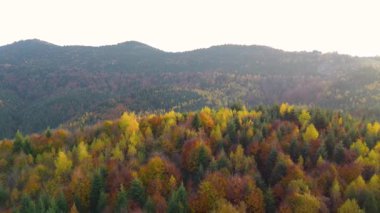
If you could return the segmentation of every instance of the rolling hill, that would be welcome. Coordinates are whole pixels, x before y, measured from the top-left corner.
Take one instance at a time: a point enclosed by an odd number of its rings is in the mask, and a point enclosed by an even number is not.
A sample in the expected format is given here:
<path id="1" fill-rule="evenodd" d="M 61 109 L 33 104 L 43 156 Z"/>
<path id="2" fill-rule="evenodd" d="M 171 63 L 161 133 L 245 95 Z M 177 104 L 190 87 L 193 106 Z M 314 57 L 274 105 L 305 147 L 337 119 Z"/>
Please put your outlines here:
<path id="1" fill-rule="evenodd" d="M 307 105 L 346 110 L 355 115 L 376 117 L 380 116 L 380 58 L 363 58 L 333 53 L 307 52 L 287 52 L 263 46 L 224 45 L 184 52 L 165 52 L 137 41 L 131 41 L 113 45 L 97 47 L 79 46 L 60 46 L 35 39 L 16 42 L 0 48 L 0 138 L 13 137 L 17 129 L 27 133 L 45 130 L 48 126 L 54 128 L 60 125 L 67 127 L 77 127 L 103 119 L 112 119 L 118 117 L 125 109 L 139 112 L 174 110 L 181 111 L 197 110 L 206 105 L 213 107 L 227 106 L 239 100 L 249 106 L 286 102 L 299 105 Z"/>

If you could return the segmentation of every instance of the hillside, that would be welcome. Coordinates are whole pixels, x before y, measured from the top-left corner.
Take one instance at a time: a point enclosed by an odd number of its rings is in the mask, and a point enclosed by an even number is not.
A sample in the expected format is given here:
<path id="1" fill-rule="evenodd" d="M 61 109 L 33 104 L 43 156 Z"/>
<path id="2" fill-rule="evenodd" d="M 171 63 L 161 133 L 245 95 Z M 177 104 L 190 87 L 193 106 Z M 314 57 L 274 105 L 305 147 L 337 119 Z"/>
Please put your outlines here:
<path id="1" fill-rule="evenodd" d="M 380 116 L 379 94 L 380 90 L 380 58 L 362 58 L 332 53 L 324 54 L 317 52 L 287 52 L 262 46 L 225 45 L 178 53 L 165 52 L 135 41 L 100 47 L 72 46 L 59 46 L 35 39 L 22 41 L 0 47 L 0 138 L 13 137 L 17 129 L 27 133 L 44 130 L 49 126 L 53 128 L 62 125 L 75 128 L 103 119 L 116 118 L 125 110 L 158 112 L 173 109 L 180 111 L 195 110 L 207 105 L 211 107 L 227 106 L 239 100 L 249 106 L 287 102 L 291 103 L 347 110 L 356 115 Z"/>
<path id="2" fill-rule="evenodd" d="M 153 212 L 301 212 L 362 212 L 377 213 L 380 209 L 380 124 L 376 122 L 367 123 L 362 120 L 357 120 L 345 113 L 294 106 L 284 103 L 279 106 L 247 108 L 237 104 L 231 108 L 211 109 L 206 107 L 199 111 L 179 113 L 172 111 L 161 114 L 136 115 L 127 111 L 118 119 L 100 122 L 96 125 L 70 131 L 62 129 L 48 130 L 42 134 L 23 135 L 18 132 L 14 140 L 0 140 L 0 212 L 12 212 Z"/>

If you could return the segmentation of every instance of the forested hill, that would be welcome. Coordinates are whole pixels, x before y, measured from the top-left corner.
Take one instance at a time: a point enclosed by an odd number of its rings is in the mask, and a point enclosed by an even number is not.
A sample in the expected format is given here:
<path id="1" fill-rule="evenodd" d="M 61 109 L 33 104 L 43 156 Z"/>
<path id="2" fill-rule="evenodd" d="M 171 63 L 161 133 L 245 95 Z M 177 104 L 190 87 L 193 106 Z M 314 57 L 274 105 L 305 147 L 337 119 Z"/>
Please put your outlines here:
<path id="1" fill-rule="evenodd" d="M 262 46 L 225 45 L 185 52 L 176 53 L 166 52 L 135 41 L 100 47 L 70 46 L 59 46 L 39 40 L 27 40 L 0 47 L 0 137 L 13 137 L 17 129 L 27 133 L 61 125 L 77 127 L 100 119 L 115 118 L 127 109 L 137 111 L 156 111 L 174 109 L 180 111 L 198 109 L 206 105 L 214 107 L 226 106 L 239 100 L 250 106 L 261 104 L 281 103 L 283 101 L 296 104 L 313 105 L 348 110 L 354 114 L 376 116 L 380 115 L 380 75 L 380 58 L 362 58 L 332 53 L 324 54 L 317 52 L 287 52 Z"/>
<path id="2" fill-rule="evenodd" d="M 332 212 L 379 213 L 380 206 L 380 123 L 354 119 L 345 113 L 299 107 L 285 104 L 247 109 L 238 105 L 230 108 L 212 109 L 205 107 L 199 111 L 180 113 L 174 111 L 142 115 L 126 112 L 118 119 L 100 122 L 96 125 L 70 131 L 62 129 L 50 130 L 40 134 L 23 135 L 18 132 L 13 140 L 0 140 L 0 212 L 40 213 L 57 212 L 145 212 L 149 213 L 160 212 L 176 213 L 205 212 L 237 213 L 250 212 L 267 213 L 278 212 L 323 213 Z"/>

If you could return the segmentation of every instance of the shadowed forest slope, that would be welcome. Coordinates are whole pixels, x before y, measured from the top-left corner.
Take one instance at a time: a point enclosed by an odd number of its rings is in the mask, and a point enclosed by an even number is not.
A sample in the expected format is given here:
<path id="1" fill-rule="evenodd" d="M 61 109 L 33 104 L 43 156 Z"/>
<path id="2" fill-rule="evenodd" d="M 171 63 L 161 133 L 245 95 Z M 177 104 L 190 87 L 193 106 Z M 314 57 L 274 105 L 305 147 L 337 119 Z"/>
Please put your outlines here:
<path id="1" fill-rule="evenodd" d="M 35 39 L 23 41 L 0 47 L 0 137 L 13 137 L 17 129 L 26 132 L 41 131 L 49 126 L 54 128 L 60 125 L 76 127 L 91 123 L 101 119 L 116 118 L 125 110 L 142 111 L 160 111 L 174 109 L 178 111 L 196 110 L 206 105 L 213 107 L 227 106 L 238 100 L 249 106 L 287 102 L 295 104 L 308 105 L 347 110 L 356 115 L 380 116 L 380 58 L 362 58 L 332 53 L 322 54 L 318 52 L 287 52 L 263 46 L 224 45 L 180 53 L 165 52 L 135 41 L 100 47 L 72 46 L 59 46 Z"/>

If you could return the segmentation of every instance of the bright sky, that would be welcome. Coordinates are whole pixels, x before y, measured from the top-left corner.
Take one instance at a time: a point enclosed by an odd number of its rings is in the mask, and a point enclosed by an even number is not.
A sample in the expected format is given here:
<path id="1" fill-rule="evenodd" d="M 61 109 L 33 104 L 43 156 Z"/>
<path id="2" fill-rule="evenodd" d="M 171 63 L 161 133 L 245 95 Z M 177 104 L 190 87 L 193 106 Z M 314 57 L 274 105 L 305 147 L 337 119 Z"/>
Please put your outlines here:
<path id="1" fill-rule="evenodd" d="M 136 40 L 167 51 L 182 51 L 222 44 L 252 44 L 265 45 L 290 51 L 313 50 L 319 50 L 325 52 L 335 51 L 354 55 L 367 56 L 380 55 L 380 1 L 376 0 L 285 0 L 232 0 L 228 1 L 218 0 L 119 0 L 20 0 L 0 0 L 0 45 L 11 43 L 18 40 L 36 38 L 60 45 L 87 45 L 96 46 L 123 42 L 129 40 Z"/>

